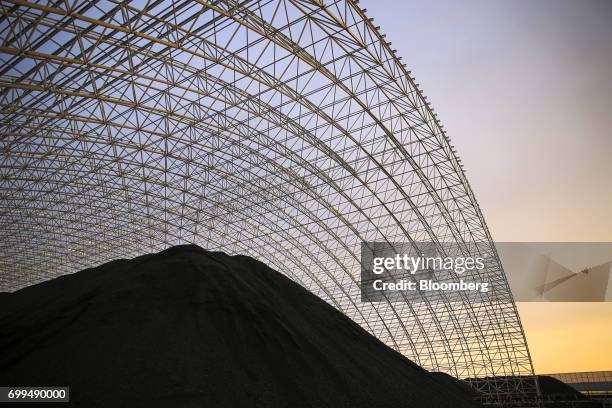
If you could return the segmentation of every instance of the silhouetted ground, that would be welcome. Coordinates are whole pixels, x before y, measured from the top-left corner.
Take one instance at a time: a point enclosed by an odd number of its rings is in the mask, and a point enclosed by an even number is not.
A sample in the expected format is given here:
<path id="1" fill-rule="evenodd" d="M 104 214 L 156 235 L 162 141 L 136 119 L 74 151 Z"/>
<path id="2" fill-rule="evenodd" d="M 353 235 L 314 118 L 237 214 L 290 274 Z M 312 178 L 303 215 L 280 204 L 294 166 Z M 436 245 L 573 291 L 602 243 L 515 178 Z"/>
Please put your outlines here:
<path id="1" fill-rule="evenodd" d="M 27 288 L 0 298 L 0 385 L 70 386 L 71 406 L 94 407 L 351 407 L 448 407 L 457 408 L 474 406 L 465 393 L 430 374 L 385 345 L 335 309 L 283 275 L 248 257 L 212 253 L 195 246 L 179 246 L 162 252 L 133 259 L 116 261 Z"/>
<path id="2" fill-rule="evenodd" d="M 464 393 L 470 396 L 474 400 L 478 400 L 479 396 L 479 392 L 472 387 L 468 382 L 460 380 L 446 373 L 442 372 L 430 372 L 438 381 L 443 384 L 447 387 L 457 388 L 459 392 Z"/>
<path id="3" fill-rule="evenodd" d="M 602 408 L 603 406 L 600 401 L 595 400 L 581 393 L 567 384 L 553 377 L 544 375 L 536 375 L 540 392 L 539 403 L 539 408 Z M 508 376 L 499 376 L 497 380 L 504 380 L 508 383 L 505 385 L 511 388 L 519 387 L 519 383 L 527 378 L 530 382 L 534 377 Z M 492 378 L 481 378 L 477 379 L 468 379 L 469 383 L 476 387 L 484 385 Z M 524 396 L 516 395 L 507 401 L 513 401 L 514 405 L 509 406 L 525 406 L 520 403 Z"/>

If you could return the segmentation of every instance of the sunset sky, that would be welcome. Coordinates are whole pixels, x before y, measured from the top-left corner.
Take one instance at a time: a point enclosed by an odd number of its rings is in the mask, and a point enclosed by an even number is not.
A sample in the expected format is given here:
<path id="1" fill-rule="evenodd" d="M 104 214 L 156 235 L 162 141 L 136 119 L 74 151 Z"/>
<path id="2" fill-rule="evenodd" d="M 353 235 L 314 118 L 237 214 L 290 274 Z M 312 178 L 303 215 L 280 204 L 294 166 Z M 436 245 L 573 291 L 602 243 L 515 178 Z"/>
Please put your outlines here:
<path id="1" fill-rule="evenodd" d="M 591 0 L 493 1 L 441 1 L 361 0 L 361 5 L 382 29 L 407 64 L 437 112 L 461 158 L 495 241 L 554 241 L 567 242 L 612 241 L 612 2 Z M 518 303 L 536 373 L 612 370 L 612 302 L 603 303 Z"/>

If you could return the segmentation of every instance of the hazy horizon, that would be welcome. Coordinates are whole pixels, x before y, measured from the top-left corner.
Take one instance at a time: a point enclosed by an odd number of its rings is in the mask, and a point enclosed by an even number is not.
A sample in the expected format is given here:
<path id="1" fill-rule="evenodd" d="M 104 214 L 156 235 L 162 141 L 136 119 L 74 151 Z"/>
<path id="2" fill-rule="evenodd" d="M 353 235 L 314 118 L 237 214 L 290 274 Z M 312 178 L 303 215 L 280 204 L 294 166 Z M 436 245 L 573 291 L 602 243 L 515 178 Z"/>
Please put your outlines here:
<path id="1" fill-rule="evenodd" d="M 398 51 L 433 106 L 459 154 L 493 237 L 497 241 L 566 241 L 571 242 L 612 241 L 612 90 L 612 1 L 564 1 L 517 2 L 464 0 L 460 2 L 445 0 L 433 2 L 421 1 L 363 0 L 361 4 Z M 604 303 L 518 303 L 536 373 L 612 370 L 612 302 Z"/>

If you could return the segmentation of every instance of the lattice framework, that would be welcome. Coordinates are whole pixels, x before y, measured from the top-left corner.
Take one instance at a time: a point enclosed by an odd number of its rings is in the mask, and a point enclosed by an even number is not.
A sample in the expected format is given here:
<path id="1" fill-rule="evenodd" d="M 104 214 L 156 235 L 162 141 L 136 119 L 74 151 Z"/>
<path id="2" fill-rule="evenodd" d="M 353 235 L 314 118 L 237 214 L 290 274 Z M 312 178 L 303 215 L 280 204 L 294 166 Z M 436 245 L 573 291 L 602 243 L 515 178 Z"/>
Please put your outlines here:
<path id="1" fill-rule="evenodd" d="M 259 258 L 313 291 L 391 346 L 427 368 L 444 371 L 459 377 L 529 375 L 533 372 L 523 332 L 499 259 L 486 273 L 504 289 L 497 301 L 467 302 L 362 304 L 359 300 L 359 246 L 362 241 L 458 242 L 466 255 L 492 248 L 491 238 L 458 158 L 429 104 L 389 43 L 355 2 L 348 0 L 329 2 L 292 0 L 232 1 L 185 0 L 129 1 L 113 0 L 32 2 L 24 0 L 2 0 L 0 31 L 0 148 L 0 290 L 11 290 L 120 257 L 129 257 L 187 242 L 232 253 L 243 253 Z M 529 380 L 510 390 L 507 381 L 491 379 L 482 390 L 493 396 L 530 389 Z"/>

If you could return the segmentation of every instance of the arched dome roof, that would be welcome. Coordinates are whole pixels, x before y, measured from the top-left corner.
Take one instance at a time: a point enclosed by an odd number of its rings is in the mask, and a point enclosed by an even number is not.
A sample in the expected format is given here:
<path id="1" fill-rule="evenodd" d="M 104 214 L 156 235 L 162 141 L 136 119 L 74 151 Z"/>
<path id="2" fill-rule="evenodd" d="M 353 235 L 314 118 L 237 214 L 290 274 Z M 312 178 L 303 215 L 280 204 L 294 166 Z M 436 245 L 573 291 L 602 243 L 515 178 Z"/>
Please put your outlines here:
<path id="1" fill-rule="evenodd" d="M 130 257 L 181 243 L 195 243 L 211 249 L 252 255 L 301 283 L 384 341 L 425 367 L 467 377 L 533 373 L 522 329 L 499 262 L 488 272 L 506 286 L 498 302 L 451 304 L 361 303 L 359 299 L 359 254 L 361 241 L 416 242 L 459 242 L 467 252 L 492 244 L 487 228 L 456 154 L 427 101 L 390 45 L 356 2 L 199 0 L 32 2 L 24 0 L 8 0 L 2 4 L 0 95 L 1 114 L 0 201 L 0 289 L 11 290 L 120 257 Z"/>

